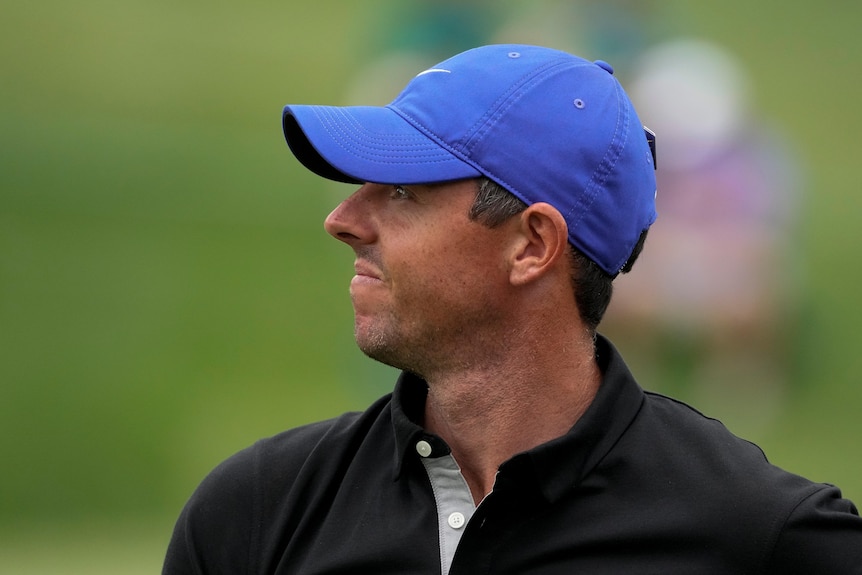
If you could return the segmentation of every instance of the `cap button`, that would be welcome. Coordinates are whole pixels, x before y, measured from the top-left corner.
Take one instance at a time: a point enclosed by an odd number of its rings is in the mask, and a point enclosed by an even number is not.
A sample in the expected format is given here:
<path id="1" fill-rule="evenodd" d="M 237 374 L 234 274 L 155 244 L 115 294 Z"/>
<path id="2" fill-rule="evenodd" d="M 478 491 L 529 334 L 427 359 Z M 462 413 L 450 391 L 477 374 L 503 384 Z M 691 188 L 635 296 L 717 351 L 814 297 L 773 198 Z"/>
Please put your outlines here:
<path id="1" fill-rule="evenodd" d="M 613 75 L 614 71 L 613 67 L 609 64 L 606 62 L 602 60 L 597 60 L 593 62 L 595 63 L 594 64 L 600 67 L 612 75 Z"/>

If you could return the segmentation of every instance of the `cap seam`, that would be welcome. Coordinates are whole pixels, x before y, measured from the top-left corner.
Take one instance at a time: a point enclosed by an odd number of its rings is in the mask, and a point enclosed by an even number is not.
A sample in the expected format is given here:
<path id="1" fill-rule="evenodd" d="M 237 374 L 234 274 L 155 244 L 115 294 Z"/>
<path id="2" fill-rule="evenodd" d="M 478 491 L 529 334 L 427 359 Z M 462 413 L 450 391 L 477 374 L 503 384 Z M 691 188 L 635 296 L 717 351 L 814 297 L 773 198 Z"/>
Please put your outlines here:
<path id="1" fill-rule="evenodd" d="M 583 191 L 583 198 L 589 200 L 586 202 L 582 201 L 572 205 L 566 217 L 566 221 L 571 221 L 573 230 L 578 227 L 594 204 L 599 192 L 604 189 L 608 178 L 613 171 L 620 157 L 628 137 L 630 120 L 629 114 L 625 113 L 625 106 L 620 94 L 621 86 L 615 82 L 615 93 L 617 97 L 617 121 L 612 138 L 604 155 L 594 170 Z M 606 258 L 597 257 L 595 253 L 587 253 L 590 257 L 600 261 Z M 619 269 L 620 265 L 614 264 L 613 269 Z M 575 213 L 579 206 L 583 206 L 576 215 Z M 585 249 L 579 245 L 579 249 Z M 573 231 L 569 231 L 572 236 Z M 594 250 L 584 250 L 585 252 Z"/>
<path id="2" fill-rule="evenodd" d="M 391 154 L 380 156 L 374 153 L 376 148 L 361 145 L 360 140 L 354 137 L 349 131 L 331 129 L 343 125 L 332 121 L 331 116 L 321 113 L 329 108 L 319 107 L 314 110 L 322 126 L 333 141 L 341 148 L 365 159 L 379 164 L 416 163 L 425 163 L 425 158 L 429 159 L 434 162 L 444 162 L 451 159 L 446 150 L 435 149 L 427 146 L 426 142 L 416 141 L 399 144 L 391 141 L 398 138 L 394 135 L 388 138 L 377 137 L 366 131 L 367 137 L 361 141 L 378 141 L 385 144 L 388 151 L 394 148 L 406 151 L 413 150 L 412 154 L 403 156 L 407 162 L 398 158 L 393 158 Z M 348 123 L 355 124 L 350 116 L 345 115 Z M 398 159 L 401 161 L 386 161 L 387 157 L 393 160 Z M 417 159 L 417 152 L 422 156 Z M 433 158 L 440 156 L 439 161 Z M 418 161 L 408 161 L 414 158 Z M 354 129 L 353 134 L 359 131 Z"/>
<path id="3" fill-rule="evenodd" d="M 465 163 L 471 166 L 477 170 L 484 173 L 486 171 L 474 161 L 459 150 L 455 149 L 430 130 L 394 105 L 391 104 L 385 107 L 394 112 L 404 120 L 450 154 Z"/>

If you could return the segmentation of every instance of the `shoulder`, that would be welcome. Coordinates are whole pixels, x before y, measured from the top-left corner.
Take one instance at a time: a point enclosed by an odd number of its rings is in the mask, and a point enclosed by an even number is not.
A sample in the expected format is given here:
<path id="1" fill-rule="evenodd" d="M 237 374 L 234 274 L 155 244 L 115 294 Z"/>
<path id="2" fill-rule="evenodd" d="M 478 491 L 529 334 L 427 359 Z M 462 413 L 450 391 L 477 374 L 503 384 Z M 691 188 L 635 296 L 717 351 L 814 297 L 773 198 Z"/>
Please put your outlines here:
<path id="1" fill-rule="evenodd" d="M 383 398 L 365 412 L 347 413 L 339 417 L 298 427 L 258 441 L 221 462 L 203 479 L 185 505 L 175 526 L 165 563 L 165 573 L 228 573 L 253 571 L 246 563 L 258 561 L 269 529 L 279 513 L 287 517 L 297 515 L 309 502 L 309 496 L 325 488 L 324 476 L 332 479 L 350 456 L 350 447 L 367 441 L 369 433 L 383 433 L 382 429 L 392 429 L 386 425 L 389 407 L 388 398 Z"/>
<path id="2" fill-rule="evenodd" d="M 782 522 L 774 540 L 769 543 L 771 573 L 809 573 L 862 574 L 862 519 L 853 503 L 843 498 L 838 488 L 828 484 L 816 484 L 789 512 Z"/>
<path id="3" fill-rule="evenodd" d="M 862 571 L 862 522 L 853 503 L 841 497 L 841 492 L 832 485 L 814 482 L 773 465 L 758 446 L 731 433 L 720 421 L 706 416 L 684 403 L 653 393 L 647 393 L 641 411 L 626 436 L 631 443 L 627 455 L 636 458 L 640 474 L 650 474 L 661 479 L 646 482 L 656 491 L 664 496 L 669 512 L 675 510 L 681 515 L 692 509 L 698 510 L 698 524 L 722 535 L 721 539 L 737 550 L 750 549 L 751 557 L 759 557 L 768 573 L 793 572 L 856 573 L 849 566 Z M 810 570 L 797 571 L 800 565 L 806 565 Z M 835 563 L 834 571 L 826 566 Z"/>
<path id="4" fill-rule="evenodd" d="M 649 440 L 659 453 L 668 456 L 678 455 L 681 463 L 688 463 L 692 470 L 704 465 L 704 470 L 721 475 L 732 472 L 740 472 L 744 469 L 763 472 L 770 467 L 765 454 L 759 446 L 734 434 L 719 420 L 708 416 L 686 403 L 652 392 L 645 392 L 645 399 L 634 425 L 635 436 L 641 440 Z M 650 437 L 637 437 L 642 432 Z"/>
<path id="5" fill-rule="evenodd" d="M 788 513 L 803 500 L 824 486 L 772 465 L 763 450 L 756 444 L 734 434 L 721 422 L 680 401 L 654 393 L 645 392 L 645 400 L 628 436 L 635 446 L 648 446 L 649 464 L 665 470 L 671 483 L 675 483 L 682 490 L 690 490 L 707 496 L 719 504 L 726 504 L 731 497 L 735 503 L 734 507 L 757 509 L 756 515 L 762 517 L 771 512 L 777 516 Z"/>
<path id="6" fill-rule="evenodd" d="M 826 487 L 773 465 L 759 446 L 734 434 L 721 422 L 682 402 L 658 394 L 647 392 L 643 406 L 633 426 L 635 444 L 648 444 L 651 462 L 666 469 L 672 483 L 676 483 L 681 490 L 692 490 L 723 506 L 733 499 L 735 509 L 749 509 L 753 516 L 765 517 L 772 513 L 775 519 L 786 516 L 804 500 Z"/>

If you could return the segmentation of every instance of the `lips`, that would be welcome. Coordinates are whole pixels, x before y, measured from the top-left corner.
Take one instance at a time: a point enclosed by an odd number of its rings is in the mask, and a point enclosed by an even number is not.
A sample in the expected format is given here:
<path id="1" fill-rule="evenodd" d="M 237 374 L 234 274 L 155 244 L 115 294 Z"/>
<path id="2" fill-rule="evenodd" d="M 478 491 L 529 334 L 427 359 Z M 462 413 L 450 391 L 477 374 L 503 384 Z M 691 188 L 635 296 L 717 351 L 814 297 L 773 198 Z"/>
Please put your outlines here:
<path id="1" fill-rule="evenodd" d="M 356 277 L 367 278 L 377 280 L 382 280 L 382 275 L 376 267 L 362 260 L 357 260 L 354 265 Z"/>
<path id="2" fill-rule="evenodd" d="M 355 273 L 351 281 L 351 291 L 360 287 L 382 286 L 384 282 L 382 272 L 375 266 L 365 260 L 356 260 L 354 265 Z"/>

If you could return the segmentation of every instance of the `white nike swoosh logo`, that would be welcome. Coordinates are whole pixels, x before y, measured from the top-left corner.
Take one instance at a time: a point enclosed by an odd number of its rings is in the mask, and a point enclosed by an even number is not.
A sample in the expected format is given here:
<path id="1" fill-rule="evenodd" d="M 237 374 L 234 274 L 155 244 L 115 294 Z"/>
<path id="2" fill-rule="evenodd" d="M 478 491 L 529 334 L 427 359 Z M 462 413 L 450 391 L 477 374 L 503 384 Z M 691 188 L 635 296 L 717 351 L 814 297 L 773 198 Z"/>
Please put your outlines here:
<path id="1" fill-rule="evenodd" d="M 416 77 L 431 73 L 452 73 L 450 72 L 452 71 L 444 69 L 432 68 L 419 73 Z"/>

